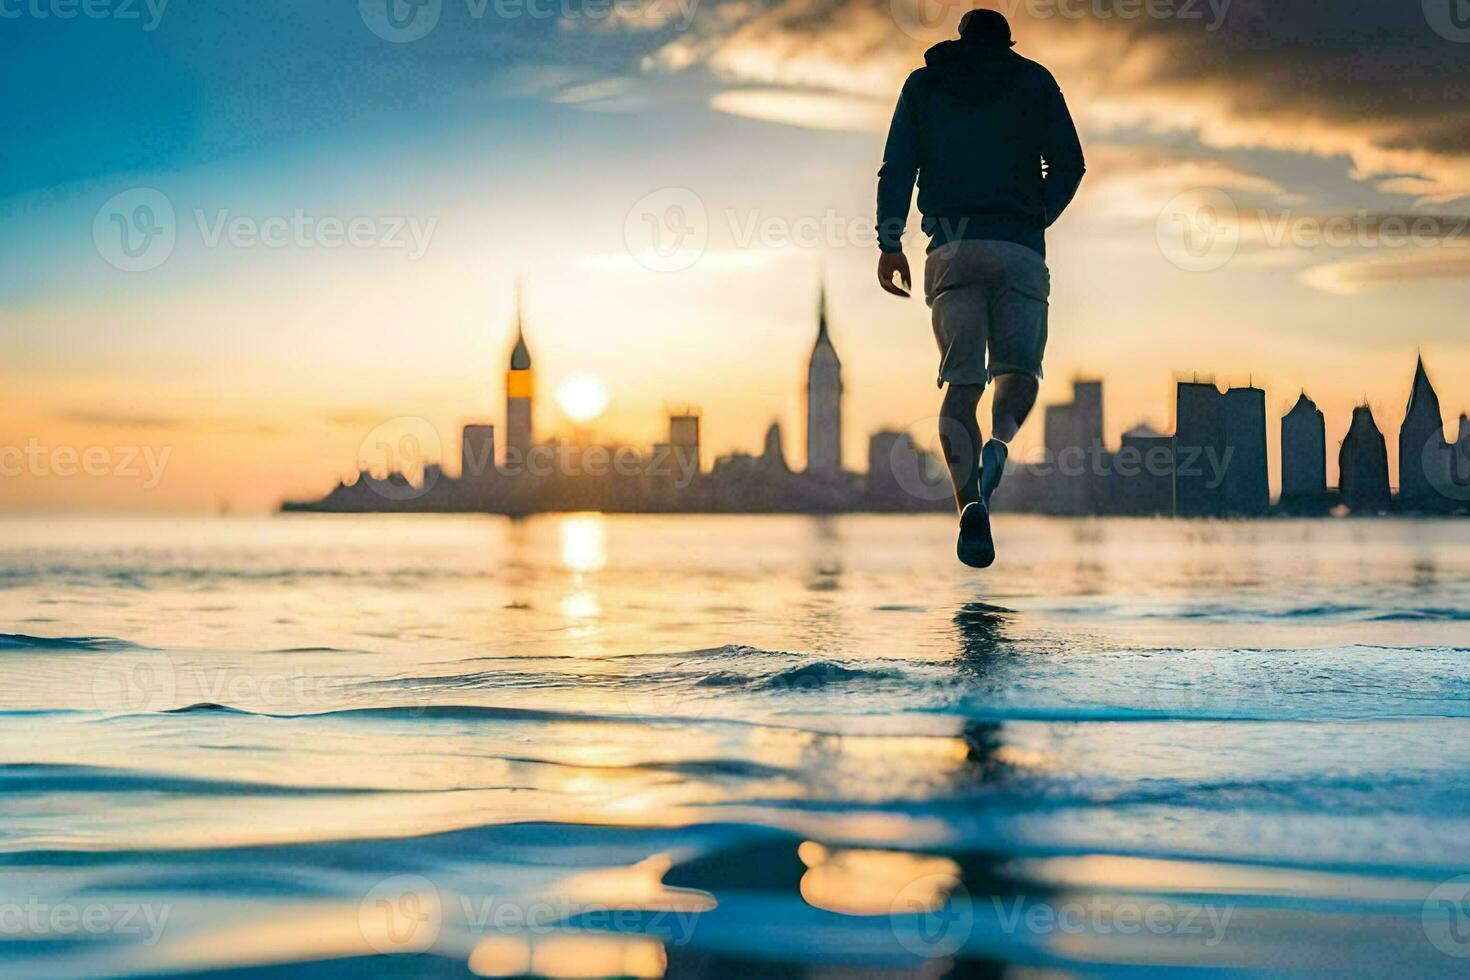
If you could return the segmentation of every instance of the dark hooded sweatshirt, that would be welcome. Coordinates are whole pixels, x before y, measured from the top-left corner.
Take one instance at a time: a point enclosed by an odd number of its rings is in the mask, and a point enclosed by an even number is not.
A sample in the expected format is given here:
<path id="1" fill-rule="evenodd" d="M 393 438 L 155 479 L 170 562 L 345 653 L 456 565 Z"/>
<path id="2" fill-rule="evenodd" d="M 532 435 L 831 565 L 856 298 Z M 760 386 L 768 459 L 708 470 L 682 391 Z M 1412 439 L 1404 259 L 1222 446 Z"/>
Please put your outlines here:
<path id="1" fill-rule="evenodd" d="M 994 41 L 962 38 L 939 43 L 926 53 L 926 66 L 913 72 L 904 84 L 894 114 L 879 175 L 877 207 L 879 245 L 884 252 L 900 252 L 916 175 L 923 230 L 931 237 L 930 250 L 956 238 L 1013 241 L 1045 255 L 1044 233 L 1072 199 L 1086 169 L 1079 139 L 1059 87 L 1048 70 Z"/>

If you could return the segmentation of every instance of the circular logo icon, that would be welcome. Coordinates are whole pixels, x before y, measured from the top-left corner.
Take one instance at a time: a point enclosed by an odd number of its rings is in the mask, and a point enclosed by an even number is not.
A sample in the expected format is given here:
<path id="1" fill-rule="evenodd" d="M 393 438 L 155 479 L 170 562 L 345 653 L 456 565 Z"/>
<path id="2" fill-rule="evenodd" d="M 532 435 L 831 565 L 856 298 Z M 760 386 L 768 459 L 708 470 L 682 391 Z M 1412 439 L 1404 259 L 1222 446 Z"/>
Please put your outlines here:
<path id="1" fill-rule="evenodd" d="M 888 440 L 887 452 L 879 452 L 878 460 L 886 461 L 886 469 L 869 473 L 870 488 L 877 497 L 892 497 L 896 492 L 920 501 L 936 501 L 952 498 L 953 492 L 948 475 L 943 466 L 947 445 L 959 456 L 961 465 L 968 465 L 967 457 L 974 455 L 970 440 L 956 421 L 934 416 L 916 424 L 920 431 L 939 434 L 922 447 L 907 432 L 883 433 L 873 438 Z"/>
<path id="2" fill-rule="evenodd" d="M 428 35 L 438 24 L 442 11 L 442 0 L 359 0 L 359 10 L 362 21 L 376 36 L 393 43 L 406 43 L 416 41 Z"/>
<path id="3" fill-rule="evenodd" d="M 438 889 L 426 878 L 420 875 L 407 874 L 390 877 L 380 882 L 367 893 L 360 904 L 358 917 L 361 934 L 371 948 L 382 954 L 419 953 L 430 948 L 438 938 L 443 921 L 443 909 Z"/>
<path id="4" fill-rule="evenodd" d="M 976 0 L 889 0 L 890 15 L 901 31 L 912 38 L 927 43 L 955 36 L 960 18 L 966 13 L 980 4 Z"/>
<path id="5" fill-rule="evenodd" d="M 94 245 L 102 258 L 117 269 L 127 272 L 142 272 L 157 268 L 171 256 L 177 240 L 177 222 L 174 207 L 166 195 L 154 188 L 140 187 L 120 192 L 105 202 L 94 217 L 93 230 Z"/>
<path id="6" fill-rule="evenodd" d="M 1240 234 L 1238 210 L 1231 196 L 1216 188 L 1199 188 L 1182 193 L 1171 199 L 1159 215 L 1156 224 L 1156 239 L 1162 254 L 1175 266 L 1188 272 L 1207 272 L 1222 269 L 1233 257 L 1238 247 Z"/>
<path id="7" fill-rule="evenodd" d="M 1465 0 L 1422 0 L 1423 13 L 1427 22 L 1433 31 L 1444 39 L 1457 43 L 1470 43 L 1470 3 Z"/>
<path id="8" fill-rule="evenodd" d="M 1439 951 L 1451 957 L 1462 958 L 1470 957 L 1470 875 L 1462 875 L 1443 882 L 1431 891 L 1424 904 L 1422 912 L 1422 923 L 1426 936 Z"/>
<path id="9" fill-rule="evenodd" d="M 686 270 L 698 262 L 707 247 L 709 232 L 707 211 L 701 198 L 688 188 L 663 188 L 644 196 L 628 211 L 624 225 L 624 241 L 629 254 L 641 265 L 653 271 L 670 272 Z"/>
<path id="10" fill-rule="evenodd" d="M 1470 441 L 1443 443 L 1438 439 L 1427 439 L 1421 457 L 1421 463 L 1428 482 L 1439 494 L 1450 500 L 1462 502 L 1470 501 Z"/>
<path id="11" fill-rule="evenodd" d="M 129 650 L 109 655 L 98 663 L 92 675 L 92 700 L 99 710 L 107 712 L 145 712 L 166 710 L 176 706 L 177 674 L 173 663 L 166 653 L 155 650 Z"/>
<path id="12" fill-rule="evenodd" d="M 899 891 L 890 905 L 890 922 L 900 945 L 913 954 L 930 959 L 950 956 L 962 948 L 970 936 L 974 923 L 974 912 L 967 889 L 953 874 L 935 873 L 915 879 Z"/>
<path id="13" fill-rule="evenodd" d="M 362 477 L 372 491 L 385 499 L 399 501 L 415 499 L 430 491 L 440 478 L 440 467 L 432 461 L 442 459 L 442 444 L 437 431 L 431 423 L 421 417 L 399 417 L 382 423 L 369 432 L 360 445 L 357 458 L 358 468 L 374 475 Z"/>

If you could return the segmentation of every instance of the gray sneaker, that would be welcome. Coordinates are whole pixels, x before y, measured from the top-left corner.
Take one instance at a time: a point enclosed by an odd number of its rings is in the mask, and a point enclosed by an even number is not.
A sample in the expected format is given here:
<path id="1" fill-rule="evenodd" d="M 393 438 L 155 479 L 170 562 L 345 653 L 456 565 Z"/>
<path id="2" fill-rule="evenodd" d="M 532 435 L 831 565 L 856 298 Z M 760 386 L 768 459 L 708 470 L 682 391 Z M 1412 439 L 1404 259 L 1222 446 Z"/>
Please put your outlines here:
<path id="1" fill-rule="evenodd" d="M 973 568 L 987 568 L 995 561 L 995 550 L 990 528 L 988 509 L 983 502 L 971 502 L 965 506 L 960 516 L 960 526 L 957 544 L 957 556 L 962 563 Z"/>

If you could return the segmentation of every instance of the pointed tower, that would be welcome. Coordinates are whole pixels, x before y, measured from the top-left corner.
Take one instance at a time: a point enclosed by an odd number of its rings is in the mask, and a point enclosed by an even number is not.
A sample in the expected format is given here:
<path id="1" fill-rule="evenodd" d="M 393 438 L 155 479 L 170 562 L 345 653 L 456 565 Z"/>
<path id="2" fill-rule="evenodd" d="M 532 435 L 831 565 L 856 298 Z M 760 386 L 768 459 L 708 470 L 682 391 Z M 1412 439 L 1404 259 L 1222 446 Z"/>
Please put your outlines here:
<path id="1" fill-rule="evenodd" d="M 784 473 L 789 471 L 784 455 L 783 441 L 779 422 L 773 421 L 768 428 L 765 436 L 762 453 L 759 459 L 762 465 L 772 471 Z"/>
<path id="2" fill-rule="evenodd" d="M 1325 459 L 1325 420 L 1323 414 L 1303 390 L 1294 406 L 1281 418 L 1281 504 L 1286 505 L 1302 505 L 1323 500 L 1326 492 Z"/>
<path id="3" fill-rule="evenodd" d="M 1387 511 L 1391 504 L 1385 441 L 1375 422 L 1370 408 L 1365 404 L 1354 408 L 1350 428 L 1340 447 L 1339 460 L 1341 501 L 1354 513 L 1374 513 Z"/>
<path id="4" fill-rule="evenodd" d="M 520 469 L 533 445 L 533 428 L 532 405 L 534 394 L 534 378 L 531 359 L 524 335 L 522 315 L 521 287 L 518 281 L 516 288 L 516 340 L 510 356 L 506 380 L 506 446 L 508 466 Z"/>
<path id="5" fill-rule="evenodd" d="M 1445 451 L 1443 422 L 1439 401 L 1425 369 L 1422 354 L 1418 359 L 1410 395 L 1399 435 L 1398 482 L 1400 503 L 1408 509 L 1436 509 L 1445 502 L 1435 487 L 1443 485 L 1442 470 L 1449 460 Z"/>
<path id="6" fill-rule="evenodd" d="M 817 338 L 809 360 L 806 391 L 807 427 L 807 475 L 835 480 L 841 473 L 841 407 L 842 393 L 841 364 L 830 337 L 828 329 L 825 281 L 820 286 Z"/>

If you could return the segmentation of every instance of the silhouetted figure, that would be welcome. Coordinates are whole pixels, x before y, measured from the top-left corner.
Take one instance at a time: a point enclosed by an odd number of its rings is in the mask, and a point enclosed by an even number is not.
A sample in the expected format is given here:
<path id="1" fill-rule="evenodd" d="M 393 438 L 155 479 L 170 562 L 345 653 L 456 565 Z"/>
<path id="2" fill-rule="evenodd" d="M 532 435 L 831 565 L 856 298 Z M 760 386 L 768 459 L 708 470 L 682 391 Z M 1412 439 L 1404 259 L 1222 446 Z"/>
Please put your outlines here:
<path id="1" fill-rule="evenodd" d="M 878 184 L 879 282 L 888 293 L 908 297 L 912 276 L 901 244 L 916 178 L 923 229 L 931 238 L 925 265 L 925 294 L 941 356 L 938 385 L 948 387 L 941 409 L 940 435 L 960 511 L 959 559 L 973 567 L 987 567 L 995 558 L 989 523 L 989 498 L 1002 477 L 1009 445 L 1034 405 L 1046 339 L 1050 280 L 1045 258 L 1045 232 L 1072 199 L 1086 168 L 1077 134 L 1057 83 L 1045 68 L 1014 53 L 1008 21 L 995 10 L 971 10 L 959 21 L 959 39 L 942 42 L 926 52 L 926 66 L 913 72 L 902 87 L 891 125 Z M 995 378 L 991 441 L 984 442 L 976 413 L 986 382 Z"/>

